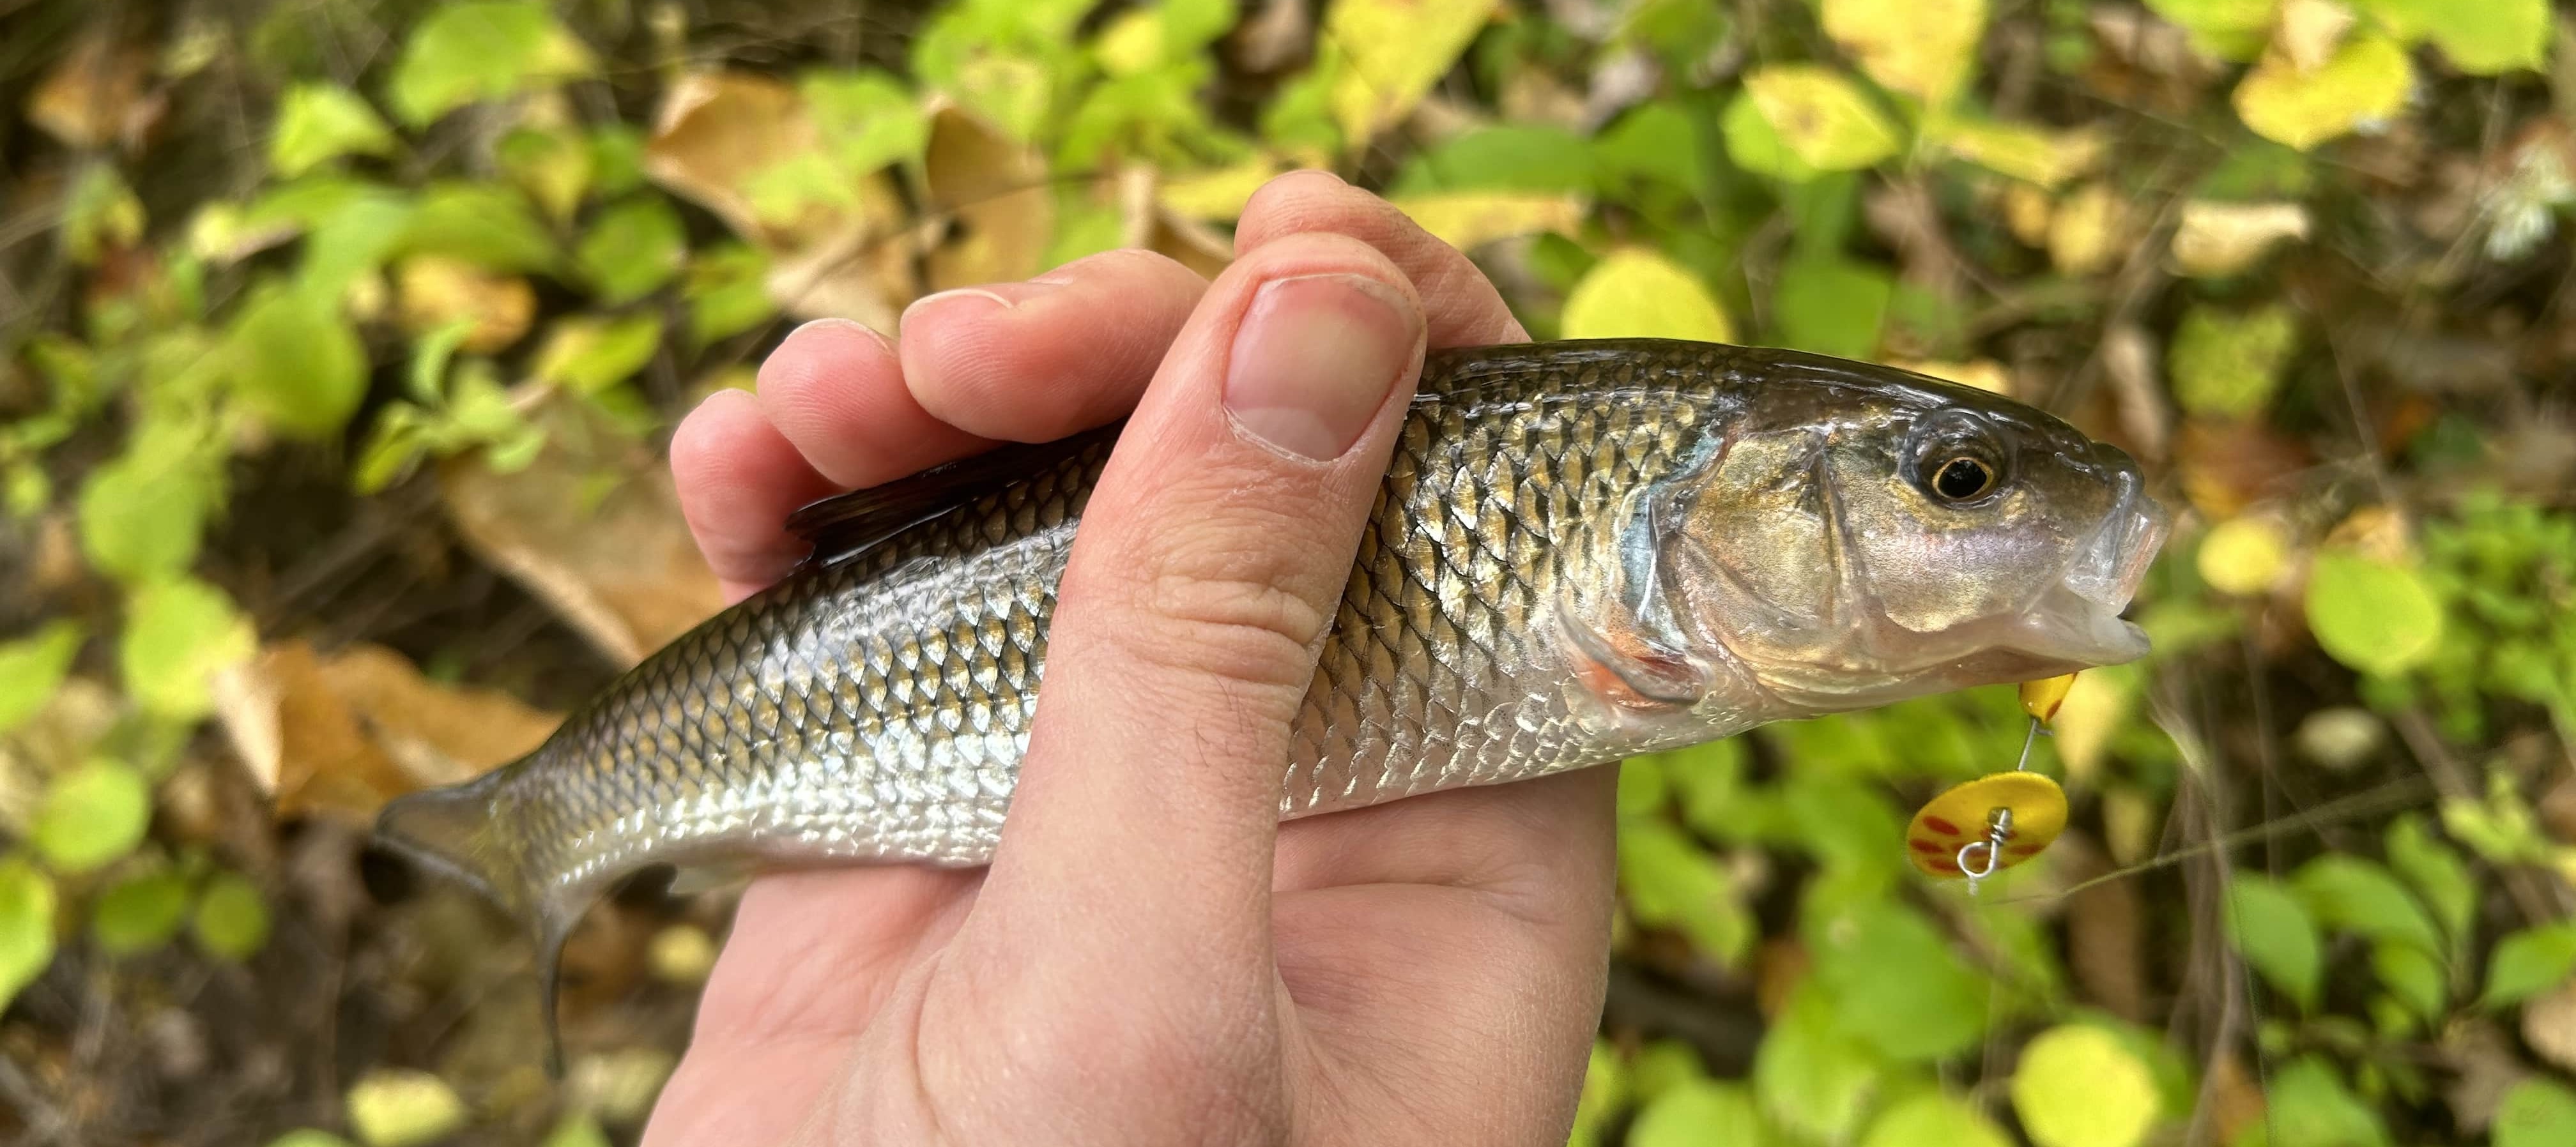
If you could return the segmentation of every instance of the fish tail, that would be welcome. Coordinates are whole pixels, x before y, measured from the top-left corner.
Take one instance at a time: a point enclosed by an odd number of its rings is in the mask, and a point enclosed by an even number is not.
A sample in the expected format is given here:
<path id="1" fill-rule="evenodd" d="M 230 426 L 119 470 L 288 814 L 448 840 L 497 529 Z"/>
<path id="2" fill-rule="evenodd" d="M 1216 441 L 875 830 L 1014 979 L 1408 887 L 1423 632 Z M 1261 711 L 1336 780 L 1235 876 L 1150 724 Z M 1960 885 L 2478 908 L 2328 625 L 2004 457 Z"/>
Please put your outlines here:
<path id="1" fill-rule="evenodd" d="M 551 900 L 538 898 L 520 846 L 515 803 L 503 799 L 508 780 L 518 770 L 515 763 L 460 784 L 408 794 L 386 803 L 375 826 L 378 841 L 408 861 L 467 885 L 528 927 L 534 943 L 550 1073 L 559 1079 L 564 1067 L 556 1003 L 563 944 L 578 916 L 578 910 L 558 910 Z"/>

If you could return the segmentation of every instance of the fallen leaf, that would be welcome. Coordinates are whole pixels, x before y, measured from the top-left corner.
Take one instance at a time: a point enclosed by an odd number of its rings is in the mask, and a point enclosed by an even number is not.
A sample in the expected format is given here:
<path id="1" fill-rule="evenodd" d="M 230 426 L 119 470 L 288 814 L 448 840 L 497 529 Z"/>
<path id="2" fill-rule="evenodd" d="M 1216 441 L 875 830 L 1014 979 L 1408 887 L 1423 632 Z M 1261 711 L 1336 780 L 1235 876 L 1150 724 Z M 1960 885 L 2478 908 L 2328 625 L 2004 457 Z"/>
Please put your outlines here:
<path id="1" fill-rule="evenodd" d="M 2107 148 L 2107 139 L 2097 132 L 2086 130 L 2051 131 L 2024 125 L 1950 115 L 1925 125 L 1925 137 L 1963 159 L 2001 174 L 2052 189 L 2096 167 Z"/>
<path id="2" fill-rule="evenodd" d="M 1040 271 L 1054 230 L 1055 198 L 1048 181 L 1046 158 L 1030 145 L 1008 135 L 968 110 L 949 104 L 933 113 L 924 169 L 932 209 L 953 213 L 956 222 L 947 240 L 928 254 L 928 286 L 932 290 L 1024 279 Z"/>
<path id="3" fill-rule="evenodd" d="M 1933 108 L 1946 104 L 1961 90 L 1975 63 L 1976 49 L 1985 30 L 1988 13 L 1987 0 L 1824 0 L 1821 15 L 1826 34 L 1855 57 L 1864 72 L 1885 88 L 1917 97 Z"/>
<path id="4" fill-rule="evenodd" d="M 535 309 L 535 294 L 526 280 L 518 276 L 487 273 L 471 263 L 436 255 L 417 255 L 404 259 L 396 269 L 397 311 L 402 329 L 418 338 L 462 320 L 471 324 L 461 348 L 475 354 L 493 354 L 517 342 L 529 329 Z"/>
<path id="5" fill-rule="evenodd" d="M 2506 1094 L 2532 1074 L 2516 1051 L 2508 1033 L 2489 1021 L 2473 1019 L 2453 1024 L 2444 1032 L 2438 1053 L 2452 1080 L 2444 1090 L 2444 1098 L 2460 1131 L 2469 1135 L 2483 1134 L 2493 1122 Z"/>
<path id="6" fill-rule="evenodd" d="M 2019 242 L 2034 248 L 2046 248 L 2056 206 L 2047 191 L 2033 184 L 2016 182 L 2005 187 L 2002 193 L 2003 217 L 2008 228 Z"/>
<path id="7" fill-rule="evenodd" d="M 2205 582 L 2222 593 L 2250 597 L 2270 593 L 2289 569 L 2290 541 L 2281 523 L 2266 515 L 2246 514 L 2219 523 L 2204 537 L 2196 554 L 2196 568 Z"/>
<path id="8" fill-rule="evenodd" d="M 2236 88 L 2232 102 L 2246 125 L 2265 137 L 2301 150 L 2393 117 L 2402 110 L 2415 84 L 2412 66 L 2403 48 L 2382 35 L 2357 35 L 2326 62 L 2305 72 L 2280 53 L 2266 55 Z"/>
<path id="9" fill-rule="evenodd" d="M 2054 265 L 2063 273 L 2072 276 L 2088 275 L 2108 268 L 2127 248 L 2127 207 L 2114 190 L 2105 183 L 2092 182 L 2073 190 L 2055 205 L 2049 224 L 2046 245 Z"/>
<path id="10" fill-rule="evenodd" d="M 2288 202 L 2238 203 L 2192 200 L 2181 206 L 2179 225 L 2171 241 L 2172 262 L 2183 275 L 2208 278 L 2232 276 L 2245 270 L 2284 239 L 2306 240 L 2310 232 L 2310 220 L 2304 205 Z"/>
<path id="11" fill-rule="evenodd" d="M 1157 184 L 1156 195 L 1162 206 L 1182 217 L 1211 222 L 1237 220 L 1249 199 L 1279 171 L 1278 161 L 1266 156 L 1258 156 L 1238 164 L 1165 178 Z"/>
<path id="12" fill-rule="evenodd" d="M 1761 116 L 1778 135 L 1781 142 L 1802 162 L 1822 172 L 1867 168 L 1895 154 L 1901 142 L 1895 127 L 1856 85 L 1831 69 L 1815 65 L 1789 64 L 1765 67 L 1744 76 L 1743 87 Z"/>
<path id="13" fill-rule="evenodd" d="M 1392 203 L 1437 238 L 1463 251 L 1500 239 L 1547 232 L 1573 237 L 1580 229 L 1587 208 L 1577 196 L 1495 191 L 1491 192 L 1448 192 L 1399 197 Z"/>
<path id="14" fill-rule="evenodd" d="M 375 645 L 357 645 L 325 657 L 301 640 L 273 644 L 218 685 L 218 711 L 225 731 L 252 776 L 272 795 L 280 817 L 327 811 L 370 817 L 387 799 L 422 788 L 459 782 L 522 756 L 544 742 L 561 716 L 536 710 L 499 691 L 432 682 L 399 653 Z"/>
<path id="15" fill-rule="evenodd" d="M 1492 17 L 1495 0 L 1333 0 L 1324 20 L 1324 52 L 1340 64 L 1329 91 L 1329 105 L 1349 147 L 1358 147 L 1410 114 Z"/>
<path id="16" fill-rule="evenodd" d="M 2208 1091 L 2214 1142 L 2233 1144 L 2245 1141 L 2245 1132 L 2264 1121 L 2268 1107 L 2264 1091 L 2243 1064 L 2232 1047 L 2221 1047 L 2211 1065 Z"/>
<path id="17" fill-rule="evenodd" d="M 800 94 L 791 85 L 763 76 L 730 70 L 685 74 L 666 91 L 643 160 L 645 173 L 661 186 L 710 210 L 742 237 L 770 247 L 800 247 L 839 229 L 835 219 L 795 220 L 782 225 L 766 221 L 754 208 L 747 189 L 756 176 L 817 147 L 816 135 Z"/>
<path id="18" fill-rule="evenodd" d="M 161 114 L 162 100 L 145 98 L 145 86 L 151 76 L 152 54 L 140 48 L 119 45 L 105 37 L 93 36 L 72 47 L 29 95 L 24 109 L 28 121 L 72 149 L 97 150 L 119 143 L 133 150 Z"/>
<path id="19" fill-rule="evenodd" d="M 712 614 L 723 605 L 720 589 L 695 548 L 680 512 L 668 471 L 656 454 L 609 427 L 591 405 L 565 394 L 543 401 L 528 416 L 546 428 L 547 446 L 531 465 L 514 475 L 497 475 L 470 457 L 452 460 L 438 471 L 443 507 L 471 548 L 544 601 L 616 665 L 630 666 Z"/>
<path id="20" fill-rule="evenodd" d="M 2356 20 L 2353 10 L 2336 0 L 2283 0 L 2274 26 L 2272 43 L 2299 72 L 2313 72 L 2328 61 Z"/>

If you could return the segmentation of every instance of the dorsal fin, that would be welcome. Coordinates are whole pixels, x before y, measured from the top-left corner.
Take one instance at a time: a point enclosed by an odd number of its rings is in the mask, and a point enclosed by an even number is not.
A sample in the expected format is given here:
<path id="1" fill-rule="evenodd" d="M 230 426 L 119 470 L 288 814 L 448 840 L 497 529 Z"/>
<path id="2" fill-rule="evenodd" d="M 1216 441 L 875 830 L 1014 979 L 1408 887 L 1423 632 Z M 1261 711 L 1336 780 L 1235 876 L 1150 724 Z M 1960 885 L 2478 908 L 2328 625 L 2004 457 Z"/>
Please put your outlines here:
<path id="1" fill-rule="evenodd" d="M 828 563 L 850 557 L 911 527 L 941 517 L 1017 480 L 1040 473 L 1096 447 L 1115 442 L 1124 420 L 1053 441 L 1033 444 L 1007 444 L 903 478 L 806 504 L 787 517 L 786 528 L 813 545 L 809 563 Z"/>

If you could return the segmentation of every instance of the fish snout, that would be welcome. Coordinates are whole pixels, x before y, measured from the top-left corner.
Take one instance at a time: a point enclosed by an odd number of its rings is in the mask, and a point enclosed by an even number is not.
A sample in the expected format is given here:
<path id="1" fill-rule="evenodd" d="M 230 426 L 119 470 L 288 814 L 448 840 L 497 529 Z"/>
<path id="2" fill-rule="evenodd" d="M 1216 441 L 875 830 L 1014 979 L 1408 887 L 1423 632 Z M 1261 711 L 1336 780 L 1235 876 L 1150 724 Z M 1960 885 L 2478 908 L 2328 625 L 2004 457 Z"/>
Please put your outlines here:
<path id="1" fill-rule="evenodd" d="M 2077 550 L 2062 580 L 2066 589 L 2114 614 L 2127 608 L 2170 529 L 2171 513 L 2144 490 L 2144 480 L 2132 459 L 2116 448 L 2096 443 L 2093 457 L 2107 472 L 2115 490 L 2114 503 Z"/>

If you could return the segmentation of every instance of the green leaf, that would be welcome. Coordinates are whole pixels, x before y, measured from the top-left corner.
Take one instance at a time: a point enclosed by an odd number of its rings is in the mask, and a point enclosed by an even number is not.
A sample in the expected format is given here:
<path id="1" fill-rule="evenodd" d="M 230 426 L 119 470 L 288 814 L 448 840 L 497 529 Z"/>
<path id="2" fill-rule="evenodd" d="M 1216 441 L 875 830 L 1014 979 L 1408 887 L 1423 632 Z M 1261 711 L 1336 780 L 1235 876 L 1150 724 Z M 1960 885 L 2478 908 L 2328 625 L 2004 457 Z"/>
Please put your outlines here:
<path id="1" fill-rule="evenodd" d="M 2327 550 L 2316 555 L 2306 593 L 2305 614 L 2319 645 L 2336 660 L 2364 673 L 2393 677 L 2425 663 L 2437 651 L 2445 624 L 2442 606 L 2422 577 L 2410 568 L 2378 562 L 2348 550 Z"/>
<path id="2" fill-rule="evenodd" d="M 2176 333 L 2170 357 L 2177 402 L 2190 414 L 2216 418 L 2246 418 L 2261 414 L 2279 387 L 2281 372 L 2296 345 L 2298 334 L 2293 315 L 2285 308 L 2274 304 L 2239 315 L 2200 305 L 2188 312 Z"/>
<path id="3" fill-rule="evenodd" d="M 2053 1028 L 2030 1041 L 2024 1048 L 2011 1084 L 2012 1104 L 2025 1130 L 2038 1147 L 2132 1147 L 2141 1142 L 2158 1114 L 2159 1099 L 2151 1070 L 2111 1032 L 2091 1025 L 2071 1024 Z"/>
<path id="4" fill-rule="evenodd" d="M 30 719 L 46 705 L 65 676 L 85 637 L 82 627 L 75 621 L 58 620 L 44 624 L 27 636 L 0 643 L 0 734 L 9 733 Z"/>
<path id="5" fill-rule="evenodd" d="M 2515 1085 L 2506 1095 L 2496 1111 L 2491 1147 L 2561 1147 L 2576 1142 L 2576 1092 L 2545 1078 L 2529 1078 Z"/>
<path id="6" fill-rule="evenodd" d="M 194 579 L 180 577 L 150 583 L 129 597 L 126 625 L 120 639 L 120 663 L 126 689 L 148 713 L 180 720 L 192 720 L 211 711 L 210 681 L 215 673 L 250 656 L 257 646 L 251 627 L 220 590 Z"/>
<path id="7" fill-rule="evenodd" d="M 140 241 L 146 222 L 143 205 L 112 163 L 100 161 L 85 164 L 63 200 L 60 230 L 64 249 L 75 264 L 90 265 L 111 249 L 130 246 Z"/>
<path id="8" fill-rule="evenodd" d="M 151 808 L 150 786 L 138 771 L 118 761 L 101 759 L 60 774 L 53 779 L 32 823 L 28 838 L 52 869 L 69 874 L 88 872 L 127 855 L 142 841 L 149 823 Z"/>
<path id="9" fill-rule="evenodd" d="M 1720 126 L 1729 158 L 1739 167 L 1749 172 L 1795 183 L 1814 179 L 1820 172 L 1801 157 L 1772 126 L 1749 92 L 1739 91 L 1721 114 Z"/>
<path id="10" fill-rule="evenodd" d="M 280 432 L 320 439 L 339 433 L 365 395 L 368 365 L 365 348 L 331 296 L 312 292 L 272 289 L 255 296 L 232 327 L 225 340 L 226 370 L 235 392 L 247 406 Z"/>
<path id="11" fill-rule="evenodd" d="M 1651 1102 L 1672 1089 L 1709 1077 L 1707 1070 L 1693 1046 L 1676 1038 L 1654 1040 L 1638 1050 L 1629 1069 L 1630 1083 L 1629 1090 L 1638 1102 Z"/>
<path id="12" fill-rule="evenodd" d="M 1627 1147 L 1693 1147 L 1704 1144 L 1724 1144 L 1730 1147 L 1761 1147 L 1770 1142 L 1750 1093 L 1741 1085 L 1696 1078 L 1674 1086 L 1652 1100 L 1640 1112 L 1625 1141 Z"/>
<path id="13" fill-rule="evenodd" d="M 770 320 L 778 312 L 765 287 L 770 261 L 760 250 L 743 244 L 725 244 L 697 253 L 692 260 L 683 292 L 690 305 L 689 334 L 692 345 L 701 346 L 745 331 Z"/>
<path id="14" fill-rule="evenodd" d="M 2389 1142 L 2386 1130 L 2374 1110 L 2350 1092 L 2331 1066 L 2318 1057 L 2306 1056 L 2273 1074 L 2265 1117 L 2252 1122 L 2231 1147 L 2384 1147 Z"/>
<path id="15" fill-rule="evenodd" d="M 293 288 L 316 299 L 337 300 L 346 296 L 353 282 L 382 268 L 403 240 L 413 220 L 413 203 L 400 196 L 373 194 L 355 196 L 317 218 L 303 246 Z"/>
<path id="16" fill-rule="evenodd" d="M 1961 961 L 1942 934 L 1916 911 L 1891 902 L 1862 904 L 1840 918 L 1808 926 L 1810 947 L 1815 951 L 1815 978 L 1834 1001 L 1848 1031 L 1893 1060 L 1930 1061 L 1974 1045 L 1989 1017 L 1989 984 Z"/>
<path id="17" fill-rule="evenodd" d="M 79 495 L 78 516 L 84 554 L 97 569 L 121 580 L 137 583 L 186 570 L 198 552 L 209 497 L 188 459 L 165 452 L 148 453 L 130 448 L 126 453 L 90 474 Z"/>
<path id="18" fill-rule="evenodd" d="M 1634 821 L 1622 831 L 1619 850 L 1621 885 L 1627 891 L 1630 912 L 1641 924 L 1682 929 L 1707 958 L 1729 966 L 1742 958 L 1757 933 L 1732 882 L 1715 860 L 1680 831 L 1664 821 Z"/>
<path id="19" fill-rule="evenodd" d="M 1831 69 L 1813 65 L 1784 64 L 1765 67 L 1745 75 L 1743 83 L 1754 105 L 1785 146 L 1809 166 L 1822 171 L 1854 170 L 1869 167 L 1894 155 L 1902 143 L 1896 128 L 1857 86 Z"/>
<path id="20" fill-rule="evenodd" d="M 2260 54 L 2272 26 L 2279 0 L 2147 0 L 2147 7 L 2185 30 L 2195 48 L 2228 61 L 2250 61 Z"/>
<path id="21" fill-rule="evenodd" d="M 1570 291 L 1563 310 L 1562 326 L 1564 338 L 1659 337 L 1722 342 L 1734 341 L 1732 326 L 1707 288 L 1688 270 L 1659 253 L 1640 248 L 1624 248 L 1600 259 Z"/>
<path id="22" fill-rule="evenodd" d="M 2455 949 L 2467 942 L 2480 895 L 2463 857 L 2433 837 L 2423 817 L 2410 812 L 2397 818 L 2388 828 L 2386 850 L 2391 866 L 2403 875 L 2432 912 Z"/>
<path id="23" fill-rule="evenodd" d="M 1843 1032 L 1829 990 L 1811 976 L 1794 989 L 1780 1016 L 1756 1047 L 1753 1077 L 1755 1091 L 1765 1113 L 1778 1126 L 1814 1141 L 1843 1142 L 1856 1128 L 1881 1077 L 1881 1063 L 1862 1041 Z"/>
<path id="24" fill-rule="evenodd" d="M 925 153 L 931 126 L 919 99 L 894 77 L 871 68 L 848 71 L 817 71 L 804 74 L 798 85 L 817 136 L 817 145 L 852 179 L 899 162 L 918 162 Z"/>
<path id="25" fill-rule="evenodd" d="M 577 317 L 556 322 L 536 360 L 536 377 L 591 395 L 618 384 L 642 369 L 658 348 L 662 331 L 660 317 L 647 313 L 616 320 Z"/>
<path id="26" fill-rule="evenodd" d="M 4 1008 L 50 964 L 55 948 L 56 891 L 52 879 L 22 858 L 13 857 L 0 861 L 0 1008 Z"/>
<path id="27" fill-rule="evenodd" d="M 158 948 L 168 942 L 186 920 L 191 888 L 183 875 L 167 868 L 157 868 L 120 880 L 103 894 L 95 906 L 91 933 L 103 951 L 111 955 L 131 955 Z"/>
<path id="28" fill-rule="evenodd" d="M 2014 1147 L 2011 1139 L 1982 1113 L 1961 1100 L 1936 1092 L 1924 1092 L 1895 1104 L 1874 1120 L 1859 1147 Z"/>
<path id="29" fill-rule="evenodd" d="M 594 1116 L 585 1111 L 577 1111 L 566 1117 L 551 1131 L 543 1142 L 542 1147 L 613 1147 L 610 1140 Z"/>
<path id="30" fill-rule="evenodd" d="M 445 183 L 427 188 L 414 211 L 394 254 L 431 254 L 452 257 L 492 271 L 547 272 L 559 262 L 555 240 L 538 219 L 525 197 L 512 188 L 495 184 Z"/>
<path id="31" fill-rule="evenodd" d="M 1894 289 L 1893 277 L 1878 267 L 1832 257 L 1794 259 L 1782 267 L 1774 290 L 1773 309 L 1783 345 L 1851 359 L 1868 359 L 1877 349 L 1884 316 Z"/>
<path id="32" fill-rule="evenodd" d="M 2421 905 L 2385 867 L 2357 857 L 2327 854 L 2310 861 L 2293 875 L 2291 885 L 2323 927 L 2351 932 L 2373 940 L 2409 944 L 2433 956 L 2443 951 L 2439 933 Z"/>
<path id="33" fill-rule="evenodd" d="M 240 873 L 223 872 L 210 880 L 199 903 L 192 927 L 198 946 L 214 956 L 237 962 L 249 959 L 265 945 L 271 925 L 268 910 L 257 886 Z"/>
<path id="34" fill-rule="evenodd" d="M 597 289 L 600 301 L 610 306 L 622 305 L 651 293 L 679 271 L 687 253 L 681 220 L 669 203 L 657 195 L 647 195 L 613 206 L 604 211 L 580 242 L 576 258 Z"/>
<path id="35" fill-rule="evenodd" d="M 465 103 L 513 95 L 596 71 L 591 52 L 543 6 L 531 3 L 470 1 L 444 4 L 411 32 L 391 82 L 389 98 L 397 113 L 411 126 L 423 126 Z"/>
<path id="36" fill-rule="evenodd" d="M 2230 880 L 2228 895 L 2227 933 L 2237 952 L 2278 990 L 2291 997 L 2302 1010 L 2313 1010 L 2317 998 L 2322 958 L 2317 928 L 2306 907 L 2278 883 L 2264 876 L 2240 873 Z"/>
<path id="37" fill-rule="evenodd" d="M 2408 41 L 2428 37 L 2461 72 L 2491 76 L 2519 68 L 2539 70 L 2546 66 L 2551 38 L 2551 15 L 2548 0 L 2477 0 L 2473 3 L 2460 3 L 2455 0 L 2354 0 L 2354 9 L 2379 19 L 2393 36 Z"/>
<path id="38" fill-rule="evenodd" d="M 2446 968 L 2435 954 L 2407 943 L 2383 941 L 2373 946 L 2371 960 L 2374 972 L 2383 986 L 2412 1012 L 2430 1025 L 2437 1025 L 2446 1014 L 2448 1001 Z"/>
<path id="39" fill-rule="evenodd" d="M 503 137 L 495 149 L 497 158 L 514 183 L 554 221 L 568 221 L 577 211 L 596 174 L 598 157 L 592 140 L 566 126 L 539 128 L 522 126 Z"/>
<path id="40" fill-rule="evenodd" d="M 330 84 L 304 83 L 288 89 L 282 97 L 276 127 L 270 141 L 270 163 L 277 175 L 291 178 L 321 164 L 348 154 L 382 156 L 393 150 L 394 137 L 372 108 L 354 92 Z"/>
<path id="41" fill-rule="evenodd" d="M 1461 190 L 1505 190 L 1535 192 L 1587 192 L 1593 187 L 1594 152 L 1590 143 L 1566 128 L 1543 124 L 1502 124 L 1470 130 L 1416 155 L 1399 174 L 1389 192 L 1392 197 Z"/>
<path id="42" fill-rule="evenodd" d="M 366 1147 L 418 1147 L 445 1137 L 464 1125 L 469 1112 L 454 1090 L 436 1075 L 419 1070 L 379 1068 L 366 1075 L 351 1087 L 345 1099 L 348 1121 Z"/>
<path id="43" fill-rule="evenodd" d="M 2364 33 L 2353 36 L 2335 55 L 2314 70 L 2303 72 L 2285 54 L 2267 54 L 2236 88 L 2232 101 L 2244 122 L 2258 134 L 2302 151 L 2369 123 L 2399 114 L 2414 84 L 2413 68 L 2403 48 L 2384 36 Z"/>
<path id="44" fill-rule="evenodd" d="M 2576 922 L 2561 922 L 2538 925 L 2509 934 L 2499 941 L 2491 955 L 2481 1001 L 2487 1008 L 2514 1004 L 2560 985 L 2576 970 Z"/>

